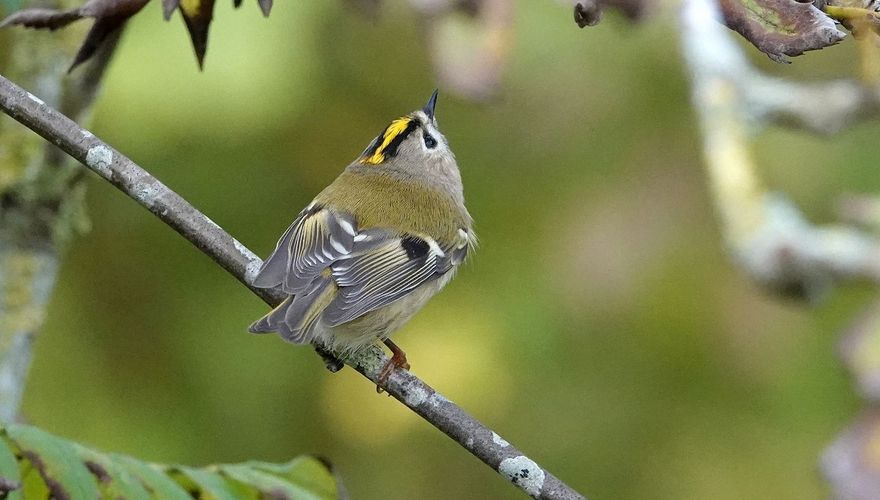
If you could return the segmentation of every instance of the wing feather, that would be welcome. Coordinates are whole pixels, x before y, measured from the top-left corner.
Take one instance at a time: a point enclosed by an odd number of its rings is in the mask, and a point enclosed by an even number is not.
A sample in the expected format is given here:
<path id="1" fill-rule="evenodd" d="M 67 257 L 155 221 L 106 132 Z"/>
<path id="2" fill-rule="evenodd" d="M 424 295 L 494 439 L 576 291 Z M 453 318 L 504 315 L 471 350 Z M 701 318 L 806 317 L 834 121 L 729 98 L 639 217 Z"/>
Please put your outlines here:
<path id="1" fill-rule="evenodd" d="M 358 230 L 354 217 L 313 204 L 300 213 L 278 242 L 275 250 L 266 260 L 254 280 L 255 286 L 266 287 L 279 286 L 293 296 L 255 325 L 262 331 L 275 327 L 286 339 L 299 343 L 313 340 L 319 321 L 333 327 L 351 321 L 400 299 L 420 286 L 448 272 L 465 259 L 469 242 L 465 230 L 460 231 L 459 239 L 445 249 L 430 237 L 419 235 L 401 235 L 379 228 Z"/>

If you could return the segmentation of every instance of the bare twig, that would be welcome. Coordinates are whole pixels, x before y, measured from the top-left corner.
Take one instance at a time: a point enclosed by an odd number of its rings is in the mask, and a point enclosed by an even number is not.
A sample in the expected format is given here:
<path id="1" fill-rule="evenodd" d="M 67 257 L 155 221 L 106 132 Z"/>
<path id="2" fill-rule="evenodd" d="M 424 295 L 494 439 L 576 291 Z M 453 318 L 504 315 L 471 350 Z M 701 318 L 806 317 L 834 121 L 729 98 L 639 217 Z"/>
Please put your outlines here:
<path id="1" fill-rule="evenodd" d="M 255 288 L 250 284 L 261 263 L 257 256 L 173 191 L 130 160 L 84 129 L 31 94 L 0 76 L 0 108 L 7 114 L 60 148 L 149 210 L 196 246 L 270 305 L 277 305 L 285 296 L 280 292 Z M 395 370 L 385 387 L 388 393 L 456 441 L 481 460 L 533 497 L 549 499 L 577 499 L 583 497 L 477 420 L 408 371 Z M 373 346 L 344 361 L 373 382 L 377 383 L 379 372 L 389 358 L 377 347 Z"/>

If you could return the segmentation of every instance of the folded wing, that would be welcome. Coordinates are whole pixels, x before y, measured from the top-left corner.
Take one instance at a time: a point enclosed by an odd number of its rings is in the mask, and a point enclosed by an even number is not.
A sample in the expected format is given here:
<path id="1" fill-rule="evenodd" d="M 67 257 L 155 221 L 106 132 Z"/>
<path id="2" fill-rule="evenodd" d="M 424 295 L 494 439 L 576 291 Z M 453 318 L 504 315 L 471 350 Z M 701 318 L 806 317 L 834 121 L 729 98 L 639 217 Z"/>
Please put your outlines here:
<path id="1" fill-rule="evenodd" d="M 378 227 L 358 231 L 354 217 L 314 204 L 302 211 L 279 241 L 274 252 L 267 258 L 254 281 L 255 286 L 267 288 L 279 286 L 292 296 L 250 327 L 251 332 L 279 331 L 289 342 L 304 343 L 313 341 L 319 323 L 331 327 L 346 323 L 400 299 L 420 286 L 447 273 L 464 260 L 468 247 L 468 233 L 461 229 L 457 241 L 444 247 L 427 235 L 401 235 Z"/>

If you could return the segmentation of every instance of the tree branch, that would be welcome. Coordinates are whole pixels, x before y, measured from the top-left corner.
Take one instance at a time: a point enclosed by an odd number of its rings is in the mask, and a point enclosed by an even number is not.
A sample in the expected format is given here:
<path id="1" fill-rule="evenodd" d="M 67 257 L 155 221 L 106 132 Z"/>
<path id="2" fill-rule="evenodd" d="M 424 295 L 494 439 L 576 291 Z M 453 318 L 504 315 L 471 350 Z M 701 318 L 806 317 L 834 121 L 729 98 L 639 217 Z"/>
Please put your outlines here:
<path id="1" fill-rule="evenodd" d="M 803 298 L 815 298 L 836 280 L 859 278 L 880 284 L 880 242 L 874 237 L 856 229 L 845 226 L 816 227 L 810 224 L 793 204 L 780 194 L 769 192 L 757 176 L 757 169 L 749 147 L 750 126 L 757 120 L 763 121 L 784 116 L 813 130 L 832 131 L 848 123 L 849 118 L 863 114 L 860 91 L 853 94 L 850 84 L 837 83 L 823 89 L 798 85 L 760 75 L 748 64 L 743 53 L 723 26 L 716 21 L 718 14 L 716 5 L 708 0 L 686 0 L 682 13 L 682 43 L 693 84 L 693 101 L 700 118 L 709 181 L 727 245 L 741 266 L 759 283 L 778 292 Z M 809 109 L 816 101 L 798 101 L 810 92 L 830 93 L 838 97 L 825 100 L 827 115 L 820 116 Z M 833 101 L 845 104 L 833 109 L 829 106 Z"/>
<path id="2" fill-rule="evenodd" d="M 58 147 L 142 205 L 210 257 L 271 306 L 277 305 L 286 296 L 279 291 L 256 288 L 250 285 L 262 261 L 257 256 L 180 196 L 126 157 L 36 97 L 0 76 L 0 108 L 7 114 Z M 480 422 L 408 371 L 395 370 L 384 388 L 387 392 L 461 445 L 474 455 L 531 496 L 544 499 L 578 499 L 583 497 Z M 379 380 L 378 374 L 388 359 L 379 347 L 373 346 L 344 361 L 375 383 Z"/>

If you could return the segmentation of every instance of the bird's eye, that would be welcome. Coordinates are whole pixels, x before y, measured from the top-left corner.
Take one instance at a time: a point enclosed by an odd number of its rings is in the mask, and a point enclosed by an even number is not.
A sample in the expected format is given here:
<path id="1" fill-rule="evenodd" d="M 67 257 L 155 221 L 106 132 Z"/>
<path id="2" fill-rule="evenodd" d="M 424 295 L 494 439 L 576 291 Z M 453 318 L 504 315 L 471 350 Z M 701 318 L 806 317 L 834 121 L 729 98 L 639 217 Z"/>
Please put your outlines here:
<path id="1" fill-rule="evenodd" d="M 430 149 L 432 149 L 436 147 L 437 146 L 437 142 L 435 138 L 430 134 L 426 132 L 423 135 L 423 139 L 426 147 Z"/>

